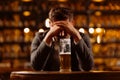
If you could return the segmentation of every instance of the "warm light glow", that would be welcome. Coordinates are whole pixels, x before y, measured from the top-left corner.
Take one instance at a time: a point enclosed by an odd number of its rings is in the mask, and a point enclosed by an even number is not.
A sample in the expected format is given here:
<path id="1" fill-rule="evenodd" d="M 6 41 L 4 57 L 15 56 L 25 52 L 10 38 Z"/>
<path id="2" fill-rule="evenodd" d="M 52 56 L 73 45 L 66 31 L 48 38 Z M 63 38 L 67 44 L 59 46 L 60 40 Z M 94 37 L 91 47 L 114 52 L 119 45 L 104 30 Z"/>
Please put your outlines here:
<path id="1" fill-rule="evenodd" d="M 91 1 L 98 2 L 103 2 L 105 0 L 93 0 Z"/>
<path id="2" fill-rule="evenodd" d="M 50 22 L 49 18 L 48 17 L 45 21 L 45 25 L 48 29 L 50 26 L 49 22 Z"/>
<path id="3" fill-rule="evenodd" d="M 95 24 L 91 23 L 90 22 L 89 27 L 94 27 L 94 25 Z"/>
<path id="4" fill-rule="evenodd" d="M 102 33 L 105 34 L 105 30 L 106 29 L 102 28 Z"/>
<path id="5" fill-rule="evenodd" d="M 98 23 L 96 26 L 99 27 L 103 26 L 102 25 Z"/>
<path id="6" fill-rule="evenodd" d="M 85 33 L 85 32 L 84 28 L 80 28 L 79 31 L 80 32 Z"/>
<path id="7" fill-rule="evenodd" d="M 68 0 L 48 0 L 51 1 L 55 1 L 62 2 L 66 2 Z"/>
<path id="8" fill-rule="evenodd" d="M 100 11 L 96 11 L 95 14 L 96 16 L 100 16 L 102 13 Z"/>
<path id="9" fill-rule="evenodd" d="M 24 33 L 28 33 L 30 30 L 29 28 L 24 28 Z"/>
<path id="10" fill-rule="evenodd" d="M 24 11 L 23 14 L 25 16 L 30 16 L 31 15 L 30 11 Z"/>
<path id="11" fill-rule="evenodd" d="M 66 2 L 68 0 L 57 0 L 60 2 Z"/>
<path id="12" fill-rule="evenodd" d="M 21 0 L 24 2 L 31 2 L 33 0 Z"/>
<path id="13" fill-rule="evenodd" d="M 103 32 L 102 31 L 102 28 L 96 28 L 96 32 L 99 33 Z"/>
<path id="14" fill-rule="evenodd" d="M 98 44 L 101 43 L 101 38 L 99 34 L 97 37 L 97 42 Z"/>
<path id="15" fill-rule="evenodd" d="M 44 32 L 44 29 L 40 28 L 42 29 L 39 29 L 39 32 Z"/>
<path id="16" fill-rule="evenodd" d="M 94 32 L 94 28 L 89 28 L 89 33 L 93 34 Z"/>

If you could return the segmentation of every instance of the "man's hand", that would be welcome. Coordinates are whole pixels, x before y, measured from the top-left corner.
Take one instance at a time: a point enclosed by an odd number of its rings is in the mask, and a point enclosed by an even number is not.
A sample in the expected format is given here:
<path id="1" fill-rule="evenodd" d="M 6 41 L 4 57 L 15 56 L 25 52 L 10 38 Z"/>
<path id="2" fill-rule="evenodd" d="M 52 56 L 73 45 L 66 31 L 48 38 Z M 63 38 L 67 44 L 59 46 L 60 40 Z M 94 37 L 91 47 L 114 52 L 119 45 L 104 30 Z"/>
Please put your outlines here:
<path id="1" fill-rule="evenodd" d="M 54 22 L 54 25 L 60 26 L 61 29 L 66 31 L 69 35 L 73 36 L 75 42 L 77 43 L 81 38 L 80 34 L 79 33 L 75 28 L 73 24 L 73 23 L 68 20 L 64 20 L 66 21 L 58 21 Z"/>
<path id="2" fill-rule="evenodd" d="M 52 25 L 50 28 L 49 32 L 48 32 L 43 40 L 48 46 L 50 46 L 52 41 L 52 37 L 57 36 L 61 30 L 61 28 L 60 27 L 56 25 Z"/>

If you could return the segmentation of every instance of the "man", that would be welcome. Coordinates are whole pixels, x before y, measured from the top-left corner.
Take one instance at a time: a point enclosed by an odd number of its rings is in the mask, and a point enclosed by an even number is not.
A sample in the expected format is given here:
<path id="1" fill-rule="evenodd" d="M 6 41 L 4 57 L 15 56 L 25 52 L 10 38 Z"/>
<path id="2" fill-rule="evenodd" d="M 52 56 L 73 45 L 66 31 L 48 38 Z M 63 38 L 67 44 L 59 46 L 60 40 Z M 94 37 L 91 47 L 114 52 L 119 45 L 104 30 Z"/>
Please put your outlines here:
<path id="1" fill-rule="evenodd" d="M 74 71 L 88 71 L 92 69 L 93 65 L 93 58 L 91 46 L 88 36 L 82 33 L 80 33 L 75 29 L 74 24 L 73 15 L 73 11 L 71 9 L 60 7 L 55 7 L 57 8 L 52 8 L 49 13 L 50 25 L 50 30 L 46 32 L 42 33 L 37 33 L 31 45 L 31 61 L 32 67 L 36 70 L 53 71 L 58 71 L 60 70 L 60 66 L 59 53 L 56 49 L 55 47 L 55 43 L 59 37 L 59 34 L 62 32 L 64 32 L 63 37 L 69 36 L 71 40 L 71 70 Z"/>

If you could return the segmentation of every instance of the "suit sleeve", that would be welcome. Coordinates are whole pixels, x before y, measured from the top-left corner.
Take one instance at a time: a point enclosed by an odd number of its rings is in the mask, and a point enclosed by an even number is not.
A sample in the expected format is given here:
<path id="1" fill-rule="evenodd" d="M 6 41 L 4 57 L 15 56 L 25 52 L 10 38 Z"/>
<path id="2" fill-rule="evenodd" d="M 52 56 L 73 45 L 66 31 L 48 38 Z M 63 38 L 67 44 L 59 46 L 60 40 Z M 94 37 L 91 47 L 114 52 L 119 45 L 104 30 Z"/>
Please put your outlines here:
<path id="1" fill-rule="evenodd" d="M 84 34 L 82 37 L 82 39 L 75 45 L 78 57 L 81 63 L 81 66 L 83 70 L 87 71 L 91 70 L 94 64 L 93 59 L 92 47 L 90 41 L 89 36 Z"/>
<path id="2" fill-rule="evenodd" d="M 46 60 L 48 56 L 51 49 L 52 48 L 48 46 L 45 44 L 46 43 L 42 41 L 41 35 L 39 35 L 37 34 L 33 40 L 31 46 L 31 61 L 32 67 L 36 70 L 42 70 L 44 66 Z"/>

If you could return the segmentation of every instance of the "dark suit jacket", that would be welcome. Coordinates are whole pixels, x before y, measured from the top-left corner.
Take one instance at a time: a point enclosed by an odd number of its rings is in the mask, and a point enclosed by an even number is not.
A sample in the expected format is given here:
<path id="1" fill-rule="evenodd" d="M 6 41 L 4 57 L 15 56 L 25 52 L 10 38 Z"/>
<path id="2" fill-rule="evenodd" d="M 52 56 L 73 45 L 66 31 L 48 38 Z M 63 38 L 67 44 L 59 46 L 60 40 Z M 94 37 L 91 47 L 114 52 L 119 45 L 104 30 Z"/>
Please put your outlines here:
<path id="1" fill-rule="evenodd" d="M 43 40 L 43 39 L 45 36 L 47 32 L 41 33 L 38 32 L 33 40 L 32 44 L 31 45 L 31 61 L 32 67 L 36 70 L 52 71 L 59 71 L 60 63 L 59 58 L 59 54 L 56 54 L 54 47 L 54 45 L 50 46 L 52 47 L 46 45 L 44 41 Z M 74 42 L 72 38 L 71 39 L 71 66 L 72 71 L 88 71 L 92 69 L 93 65 L 93 58 L 91 46 L 89 37 L 85 34 L 81 33 L 79 34 L 83 37 L 82 38 L 76 45 Z"/>

